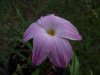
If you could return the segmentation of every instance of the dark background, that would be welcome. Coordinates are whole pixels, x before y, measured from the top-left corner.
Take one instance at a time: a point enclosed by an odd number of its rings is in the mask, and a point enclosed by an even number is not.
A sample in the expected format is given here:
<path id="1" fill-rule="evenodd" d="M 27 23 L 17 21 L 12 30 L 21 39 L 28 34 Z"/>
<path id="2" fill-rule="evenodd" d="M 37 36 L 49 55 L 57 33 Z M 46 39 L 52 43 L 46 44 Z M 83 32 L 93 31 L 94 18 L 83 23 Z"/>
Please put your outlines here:
<path id="1" fill-rule="evenodd" d="M 35 21 L 42 16 L 50 14 L 54 14 L 58 16 L 62 17 L 72 22 L 77 28 L 79 32 L 82 36 L 83 40 L 80 42 L 74 41 L 74 42 L 72 41 L 73 48 L 77 55 L 80 62 L 80 70 L 82 73 L 82 75 L 89 75 L 89 71 L 92 70 L 94 74 L 95 75 L 100 75 L 100 0 L 0 0 L 0 62 L 1 64 L 5 64 L 8 58 L 10 53 L 9 49 L 13 49 L 18 42 L 22 40 L 22 35 L 25 30 L 31 23 Z"/>

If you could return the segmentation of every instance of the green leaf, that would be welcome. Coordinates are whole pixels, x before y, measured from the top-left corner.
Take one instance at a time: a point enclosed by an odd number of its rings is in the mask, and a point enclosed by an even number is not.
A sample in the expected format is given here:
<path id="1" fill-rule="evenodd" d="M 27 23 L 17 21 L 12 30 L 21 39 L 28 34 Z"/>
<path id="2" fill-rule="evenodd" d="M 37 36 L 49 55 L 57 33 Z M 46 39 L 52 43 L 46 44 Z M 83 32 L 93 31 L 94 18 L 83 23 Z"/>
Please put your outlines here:
<path id="1" fill-rule="evenodd" d="M 17 7 L 16 9 L 16 12 L 19 18 L 22 22 L 24 25 L 26 22 L 22 16 L 20 11 Z"/>
<path id="2" fill-rule="evenodd" d="M 90 75 L 93 75 L 93 71 L 91 69 L 90 71 Z"/>
<path id="3" fill-rule="evenodd" d="M 33 72 L 32 75 L 39 75 L 39 70 L 37 70 Z"/>
<path id="4" fill-rule="evenodd" d="M 79 75 L 79 67 L 80 67 L 78 59 L 75 53 L 74 53 L 72 61 L 72 64 L 70 66 L 70 75 Z"/>

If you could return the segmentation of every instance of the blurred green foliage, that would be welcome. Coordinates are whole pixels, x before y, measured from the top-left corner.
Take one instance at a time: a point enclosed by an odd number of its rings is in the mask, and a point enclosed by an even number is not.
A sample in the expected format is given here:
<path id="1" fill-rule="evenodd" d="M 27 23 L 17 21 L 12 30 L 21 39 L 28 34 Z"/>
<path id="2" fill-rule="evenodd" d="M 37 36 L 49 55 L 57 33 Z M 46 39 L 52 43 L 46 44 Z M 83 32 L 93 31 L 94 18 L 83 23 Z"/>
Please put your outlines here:
<path id="1" fill-rule="evenodd" d="M 90 75 L 90 72 L 91 74 L 92 75 L 92 71 L 93 71 L 94 75 L 99 75 L 100 73 L 100 59 L 99 61 L 100 53 L 100 15 L 100 0 L 77 0 L 79 1 L 73 0 L 0 0 L 0 38 L 0 62 L 5 61 L 6 61 L 10 53 L 9 49 L 13 50 L 13 47 L 15 47 L 19 41 L 22 41 L 22 36 L 25 30 L 31 23 L 35 21 L 42 16 L 50 14 L 54 14 L 62 17 L 72 22 L 77 28 L 82 36 L 83 40 L 79 42 L 72 42 L 73 48 L 76 54 L 79 59 L 80 67 L 81 75 Z M 90 70 L 90 69 L 93 70 L 91 71 Z"/>

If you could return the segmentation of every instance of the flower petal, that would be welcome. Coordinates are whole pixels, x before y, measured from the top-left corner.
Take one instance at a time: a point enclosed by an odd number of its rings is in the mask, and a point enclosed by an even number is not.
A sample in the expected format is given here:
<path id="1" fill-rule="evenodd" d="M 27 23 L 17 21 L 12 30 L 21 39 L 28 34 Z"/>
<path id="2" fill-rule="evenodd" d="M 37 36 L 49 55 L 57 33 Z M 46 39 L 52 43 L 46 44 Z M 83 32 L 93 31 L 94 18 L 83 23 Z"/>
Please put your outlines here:
<path id="1" fill-rule="evenodd" d="M 55 25 L 53 25 L 52 21 L 52 17 L 50 17 L 55 15 L 53 14 L 49 15 L 48 15 L 40 18 L 37 22 L 39 25 L 40 26 L 46 30 L 53 29 Z"/>
<path id="2" fill-rule="evenodd" d="M 50 47 L 52 42 L 51 43 L 50 37 L 46 36 L 38 36 L 34 38 L 34 46 L 33 50 L 32 59 L 33 64 L 38 65 L 40 65 L 47 57 L 50 51 Z"/>
<path id="3" fill-rule="evenodd" d="M 52 63 L 58 67 L 65 68 L 68 64 L 72 58 L 73 53 L 72 48 L 68 41 L 64 39 L 56 37 L 53 42 L 52 45 L 51 50 L 49 54 L 49 58 Z"/>
<path id="4" fill-rule="evenodd" d="M 26 42 L 34 37 L 39 35 L 43 35 L 46 34 L 45 30 L 39 26 L 38 25 L 37 23 L 32 23 L 25 32 L 24 34 L 23 41 Z"/>
<path id="5" fill-rule="evenodd" d="M 55 16 L 51 16 L 52 18 L 53 24 L 56 25 L 56 35 L 60 37 L 62 37 L 73 40 L 81 40 L 82 39 L 77 30 L 74 26 L 75 25 L 72 25 L 69 21 L 59 17 Z"/>
<path id="6" fill-rule="evenodd" d="M 56 36 L 65 38 L 73 40 L 82 40 L 82 39 L 77 30 L 72 24 L 72 23 L 69 22 L 69 21 L 54 15 L 55 14 L 50 14 L 52 15 L 45 16 L 40 18 L 37 22 L 39 25 L 40 26 L 46 30 L 52 29 L 56 30 Z"/>

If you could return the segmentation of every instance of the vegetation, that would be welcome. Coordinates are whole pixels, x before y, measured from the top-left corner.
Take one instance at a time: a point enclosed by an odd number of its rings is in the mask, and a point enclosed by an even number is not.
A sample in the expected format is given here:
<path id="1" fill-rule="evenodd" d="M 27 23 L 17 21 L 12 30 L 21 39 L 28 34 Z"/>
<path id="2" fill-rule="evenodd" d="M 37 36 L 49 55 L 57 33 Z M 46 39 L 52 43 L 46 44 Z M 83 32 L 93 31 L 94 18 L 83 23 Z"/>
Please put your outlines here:
<path id="1" fill-rule="evenodd" d="M 10 54 L 14 52 L 19 54 L 19 55 L 23 55 L 21 54 L 20 54 L 20 50 L 16 51 L 15 48 L 19 43 L 20 42 L 22 42 L 23 34 L 25 30 L 31 23 L 35 21 L 42 16 L 54 13 L 54 14 L 62 17 L 72 22 L 77 28 L 82 36 L 83 40 L 79 42 L 73 42 L 71 41 L 75 55 L 73 58 L 71 65 L 69 66 L 69 70 L 71 70 L 67 72 L 71 72 L 70 75 L 99 75 L 100 73 L 100 68 L 99 70 L 100 64 L 100 59 L 99 61 L 100 53 L 100 44 L 99 46 L 100 40 L 100 14 L 99 16 L 100 10 L 100 1 L 98 0 L 77 0 L 79 1 L 73 0 L 0 0 L 0 39 L 0 71 L 1 73 L 1 68 L 4 69 L 7 67 L 7 63 L 10 56 Z M 31 47 L 29 43 L 26 44 L 26 46 L 28 46 L 30 52 L 31 48 Z M 32 74 L 38 75 L 39 70 L 38 72 L 37 70 Z M 3 68 L 2 65 L 4 65 L 4 66 Z M 25 57 L 23 56 L 22 56 L 23 58 Z M 67 67 L 66 71 L 68 69 Z M 78 74 L 76 73 L 79 72 Z"/>

